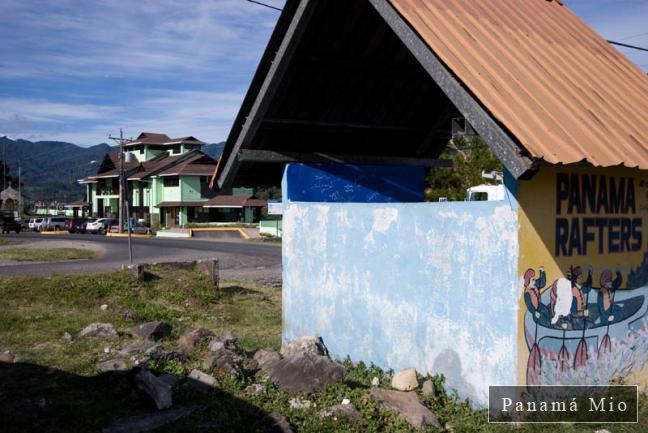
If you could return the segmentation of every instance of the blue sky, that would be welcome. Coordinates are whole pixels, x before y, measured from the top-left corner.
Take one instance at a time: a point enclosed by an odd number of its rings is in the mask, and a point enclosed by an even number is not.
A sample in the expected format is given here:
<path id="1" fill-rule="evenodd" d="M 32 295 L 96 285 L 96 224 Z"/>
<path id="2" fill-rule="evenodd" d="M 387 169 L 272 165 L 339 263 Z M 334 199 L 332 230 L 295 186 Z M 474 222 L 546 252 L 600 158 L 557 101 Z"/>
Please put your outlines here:
<path id="1" fill-rule="evenodd" d="M 117 134 L 121 126 L 128 137 L 143 131 L 163 132 L 172 136 L 193 135 L 207 142 L 223 141 L 226 137 L 279 13 L 243 0 L 55 0 L 1 0 L 0 8 L 0 135 L 31 140 L 54 140 L 67 141 L 86 146 L 106 142 L 108 133 Z M 568 0 L 567 5 L 606 38 L 648 47 L 648 2 L 641 0 Z M 620 49 L 644 70 L 648 71 L 648 53 Z M 281 7 L 284 0 L 266 0 L 270 4 Z"/>

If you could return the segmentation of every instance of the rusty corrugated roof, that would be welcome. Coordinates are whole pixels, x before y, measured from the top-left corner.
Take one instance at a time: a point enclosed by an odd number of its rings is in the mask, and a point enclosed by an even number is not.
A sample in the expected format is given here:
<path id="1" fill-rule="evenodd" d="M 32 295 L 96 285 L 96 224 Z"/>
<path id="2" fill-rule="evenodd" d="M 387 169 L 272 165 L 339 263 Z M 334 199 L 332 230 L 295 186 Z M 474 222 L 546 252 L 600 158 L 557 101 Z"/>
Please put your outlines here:
<path id="1" fill-rule="evenodd" d="M 388 0 L 430 48 L 492 115 L 509 130 L 532 156 L 553 163 L 572 163 L 586 160 L 596 166 L 623 165 L 648 169 L 648 76 L 597 34 L 561 2 L 540 0 Z"/>

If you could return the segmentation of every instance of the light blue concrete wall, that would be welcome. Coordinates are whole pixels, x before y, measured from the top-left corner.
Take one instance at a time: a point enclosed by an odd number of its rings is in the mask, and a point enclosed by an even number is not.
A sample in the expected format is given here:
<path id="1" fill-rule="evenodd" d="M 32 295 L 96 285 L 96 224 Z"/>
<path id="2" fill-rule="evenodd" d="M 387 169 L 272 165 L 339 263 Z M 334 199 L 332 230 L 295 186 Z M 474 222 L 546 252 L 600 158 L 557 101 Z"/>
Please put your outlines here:
<path id="1" fill-rule="evenodd" d="M 461 396 L 471 398 L 479 407 L 487 402 L 488 384 L 516 384 L 516 341 L 519 292 L 517 287 L 518 237 L 517 205 L 514 197 L 507 195 L 507 200 L 495 202 L 398 203 L 330 203 L 284 202 L 283 231 L 283 340 L 290 340 L 306 335 L 321 336 L 334 357 L 371 361 L 382 367 L 396 370 L 413 366 L 421 373 L 445 374 L 448 385 L 457 389 Z"/>

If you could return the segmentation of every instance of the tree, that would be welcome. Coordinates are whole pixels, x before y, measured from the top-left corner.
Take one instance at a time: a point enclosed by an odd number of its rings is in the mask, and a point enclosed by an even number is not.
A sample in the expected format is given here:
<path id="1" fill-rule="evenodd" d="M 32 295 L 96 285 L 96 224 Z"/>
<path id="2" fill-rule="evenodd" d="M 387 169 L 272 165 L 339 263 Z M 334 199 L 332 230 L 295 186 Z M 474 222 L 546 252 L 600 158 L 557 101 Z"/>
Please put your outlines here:
<path id="1" fill-rule="evenodd" d="M 426 178 L 425 197 L 427 201 L 438 201 L 440 197 L 444 197 L 451 201 L 464 200 L 466 196 L 466 188 L 485 183 L 495 183 L 495 181 L 482 178 L 482 170 L 502 171 L 504 166 L 480 137 L 457 137 L 452 139 L 444 152 L 440 155 L 440 159 L 448 159 L 453 161 L 453 168 L 431 168 Z"/>

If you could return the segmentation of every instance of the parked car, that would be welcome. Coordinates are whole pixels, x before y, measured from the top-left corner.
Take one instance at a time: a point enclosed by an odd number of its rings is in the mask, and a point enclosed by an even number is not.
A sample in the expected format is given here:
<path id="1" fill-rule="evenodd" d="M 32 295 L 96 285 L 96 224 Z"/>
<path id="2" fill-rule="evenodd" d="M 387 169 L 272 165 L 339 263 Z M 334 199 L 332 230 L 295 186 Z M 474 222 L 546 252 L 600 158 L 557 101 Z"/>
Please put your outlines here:
<path id="1" fill-rule="evenodd" d="M 36 231 L 40 231 L 44 220 L 44 218 L 36 218 L 33 224 L 33 230 Z"/>
<path id="2" fill-rule="evenodd" d="M 131 234 L 150 234 L 150 228 L 135 221 L 131 221 Z M 119 231 L 118 224 L 110 227 L 110 233 L 118 233 Z M 124 224 L 123 233 L 127 233 L 128 228 L 128 224 Z"/>
<path id="3" fill-rule="evenodd" d="M 37 219 L 38 218 L 30 218 L 28 222 L 28 227 L 30 230 L 34 230 L 34 225 Z"/>
<path id="4" fill-rule="evenodd" d="M 48 217 L 43 219 L 43 221 L 40 227 L 40 231 L 49 231 L 64 230 L 67 218 L 63 217 Z"/>
<path id="5" fill-rule="evenodd" d="M 83 218 L 71 218 L 66 221 L 65 228 L 69 233 L 86 233 L 86 225 L 89 219 Z"/>
<path id="6" fill-rule="evenodd" d="M 109 230 L 111 226 L 119 224 L 118 220 L 113 218 L 101 218 L 94 221 L 86 224 L 86 231 L 95 234 L 99 233 L 100 234 L 104 234 Z"/>
<path id="7" fill-rule="evenodd" d="M 2 212 L 0 215 L 0 229 L 2 233 L 10 233 L 12 230 L 16 233 L 20 233 L 22 227 L 20 223 L 16 221 L 15 217 L 14 217 L 13 213 L 9 212 Z"/>

